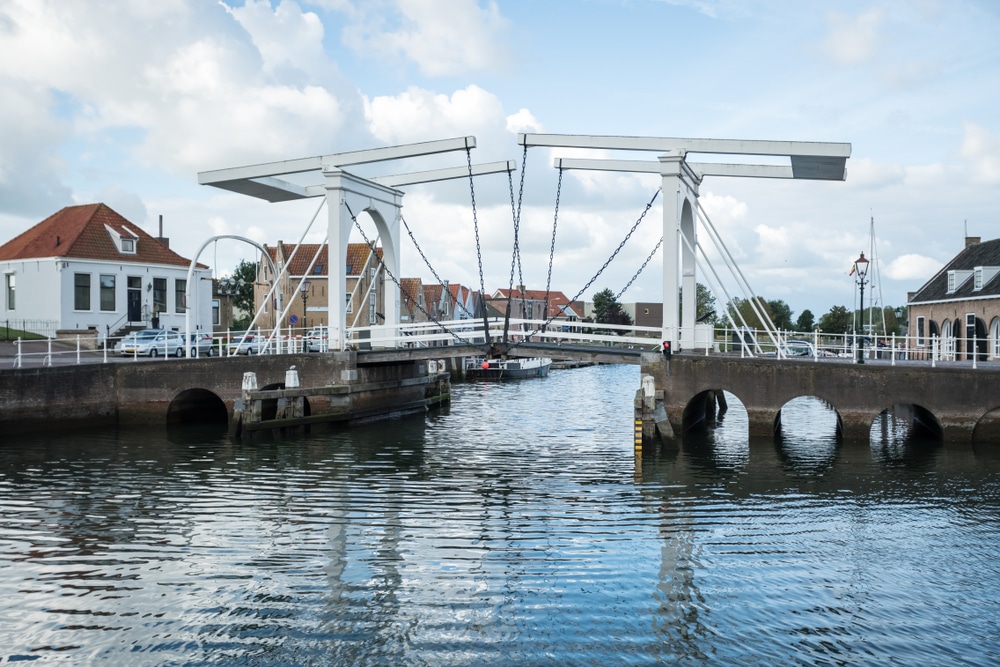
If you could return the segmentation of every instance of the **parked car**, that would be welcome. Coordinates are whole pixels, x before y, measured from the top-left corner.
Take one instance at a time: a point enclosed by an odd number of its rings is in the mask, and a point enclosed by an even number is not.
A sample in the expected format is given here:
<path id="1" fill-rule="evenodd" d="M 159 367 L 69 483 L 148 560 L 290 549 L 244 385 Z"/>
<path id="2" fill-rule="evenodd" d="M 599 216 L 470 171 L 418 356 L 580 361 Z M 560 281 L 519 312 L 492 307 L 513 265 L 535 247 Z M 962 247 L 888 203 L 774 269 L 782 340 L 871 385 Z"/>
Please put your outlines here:
<path id="1" fill-rule="evenodd" d="M 137 355 L 156 357 L 161 355 L 180 357 L 184 355 L 184 338 L 179 332 L 171 330 L 155 329 L 146 329 L 134 333 L 123 339 L 119 349 L 122 356 Z"/>
<path id="2" fill-rule="evenodd" d="M 190 343 L 191 349 L 191 356 L 198 357 L 203 355 L 211 357 L 215 355 L 214 340 L 211 334 L 204 332 L 192 332 Z"/>
<path id="3" fill-rule="evenodd" d="M 255 334 L 245 334 L 247 336 L 237 335 L 232 336 L 228 349 L 229 356 L 240 354 L 248 355 L 265 353 L 267 351 L 268 343 L 266 337 Z"/>
<path id="4" fill-rule="evenodd" d="M 305 337 L 305 347 L 306 351 L 311 352 L 329 351 L 329 329 L 325 326 L 311 328 Z"/>

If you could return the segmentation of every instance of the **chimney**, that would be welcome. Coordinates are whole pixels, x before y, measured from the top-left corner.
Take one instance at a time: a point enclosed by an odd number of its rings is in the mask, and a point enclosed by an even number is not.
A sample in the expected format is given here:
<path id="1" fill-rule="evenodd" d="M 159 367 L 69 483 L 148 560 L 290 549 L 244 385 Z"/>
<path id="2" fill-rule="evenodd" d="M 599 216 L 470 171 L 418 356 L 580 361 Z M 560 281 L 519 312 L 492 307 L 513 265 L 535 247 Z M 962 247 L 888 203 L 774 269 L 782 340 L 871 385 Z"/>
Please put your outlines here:
<path id="1" fill-rule="evenodd" d="M 158 237 L 156 237 L 156 240 L 161 243 L 164 247 L 169 248 L 169 238 L 165 238 L 163 235 L 163 216 L 161 213 L 159 216 L 159 226 Z"/>
<path id="2" fill-rule="evenodd" d="M 967 249 L 972 246 L 977 245 L 981 242 L 981 237 L 973 237 L 965 236 L 965 248 Z"/>

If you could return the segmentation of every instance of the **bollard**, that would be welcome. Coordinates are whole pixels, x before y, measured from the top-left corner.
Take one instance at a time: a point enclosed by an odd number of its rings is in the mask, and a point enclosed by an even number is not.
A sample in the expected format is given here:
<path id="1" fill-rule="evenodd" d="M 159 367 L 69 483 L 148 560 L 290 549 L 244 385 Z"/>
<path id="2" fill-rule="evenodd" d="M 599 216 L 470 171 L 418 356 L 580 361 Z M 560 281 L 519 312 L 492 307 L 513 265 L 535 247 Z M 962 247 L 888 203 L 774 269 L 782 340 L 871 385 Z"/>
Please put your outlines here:
<path id="1" fill-rule="evenodd" d="M 288 389 L 298 388 L 300 386 L 298 372 L 294 365 L 286 371 L 285 388 Z"/>
<path id="2" fill-rule="evenodd" d="M 437 373 L 437 360 L 428 360 L 427 365 L 427 370 L 428 374 L 433 375 Z"/>
<path id="3" fill-rule="evenodd" d="M 17 350 L 15 360 L 15 368 L 21 368 L 22 366 L 21 338 L 20 337 L 16 339 L 15 343 Z"/>
<path id="4" fill-rule="evenodd" d="M 44 365 L 51 367 L 52 365 L 52 339 L 47 337 L 47 353 Z"/>
<path id="5" fill-rule="evenodd" d="M 81 348 L 80 347 L 81 343 L 80 342 L 80 337 L 78 334 L 76 337 L 76 362 L 78 366 L 81 362 L 80 353 Z"/>

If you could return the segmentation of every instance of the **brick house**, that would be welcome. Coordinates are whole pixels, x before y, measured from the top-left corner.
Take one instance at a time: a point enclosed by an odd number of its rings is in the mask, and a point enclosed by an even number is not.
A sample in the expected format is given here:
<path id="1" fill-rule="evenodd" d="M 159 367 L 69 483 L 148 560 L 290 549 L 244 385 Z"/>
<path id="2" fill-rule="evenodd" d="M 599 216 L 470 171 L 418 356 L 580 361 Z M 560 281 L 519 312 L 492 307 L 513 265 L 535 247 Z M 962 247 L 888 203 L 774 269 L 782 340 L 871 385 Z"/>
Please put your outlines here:
<path id="1" fill-rule="evenodd" d="M 0 247 L 0 270 L 3 294 L 0 300 L 0 320 L 26 324 L 24 328 L 48 335 L 61 331 L 70 333 L 90 331 L 100 339 L 119 334 L 131 325 L 183 329 L 185 324 L 187 277 L 191 261 L 170 250 L 167 240 L 151 236 L 103 203 L 65 207 Z M 212 327 L 212 291 L 208 267 L 199 263 L 193 271 L 191 328 L 210 331 Z"/>
<path id="2" fill-rule="evenodd" d="M 1000 359 L 1000 239 L 982 242 L 979 237 L 966 237 L 964 249 L 918 290 L 908 294 L 909 347 L 915 356 L 928 355 L 936 348 L 942 359 L 972 359 L 974 349 L 979 360 Z"/>
<path id="3" fill-rule="evenodd" d="M 255 312 L 265 308 L 258 321 L 258 326 L 274 328 L 283 305 L 291 305 L 280 327 L 305 330 L 312 327 L 329 324 L 328 263 L 328 244 L 302 244 L 297 253 L 295 244 L 285 244 L 279 240 L 276 246 L 264 246 L 280 275 L 277 293 L 265 305 L 265 299 L 274 279 L 268 263 L 260 261 L 254 293 Z M 348 245 L 346 265 L 347 326 L 352 327 L 365 327 L 383 323 L 385 274 L 381 267 L 382 248 L 377 248 L 375 257 L 366 243 L 353 243 Z"/>

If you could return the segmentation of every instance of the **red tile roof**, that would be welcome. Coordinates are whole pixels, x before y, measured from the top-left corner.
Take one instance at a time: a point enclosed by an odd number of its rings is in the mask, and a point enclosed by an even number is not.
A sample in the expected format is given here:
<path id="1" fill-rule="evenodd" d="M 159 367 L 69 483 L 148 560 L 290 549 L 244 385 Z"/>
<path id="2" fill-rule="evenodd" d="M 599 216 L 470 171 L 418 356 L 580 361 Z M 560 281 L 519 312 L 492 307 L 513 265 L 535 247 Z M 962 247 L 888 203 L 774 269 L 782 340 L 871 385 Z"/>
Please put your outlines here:
<path id="1" fill-rule="evenodd" d="M 548 296 L 548 312 L 547 317 L 565 316 L 564 309 L 569 308 L 575 311 L 577 316 L 582 316 L 582 308 L 578 308 L 579 302 L 571 302 L 562 291 L 549 291 Z M 491 298 L 492 301 L 511 299 L 511 301 L 526 300 L 544 302 L 546 297 L 546 290 L 526 290 L 501 288 L 497 290 Z"/>
<path id="2" fill-rule="evenodd" d="M 322 277 L 327 276 L 329 271 L 328 244 L 309 244 L 303 243 L 289 265 L 288 274 L 294 276 L 300 276 L 304 275 L 318 249 L 319 255 L 313 267 L 313 273 L 318 266 L 323 266 L 317 276 Z M 347 250 L 347 276 L 357 276 L 364 267 L 367 260 L 371 253 L 368 245 L 363 243 L 349 243 Z M 292 255 L 296 248 L 295 244 L 285 244 L 280 242 L 286 258 Z M 264 245 L 273 260 L 277 261 L 277 247 Z M 379 246 L 376 250 L 379 258 L 383 257 L 383 249 Z"/>
<path id="3" fill-rule="evenodd" d="M 151 265 L 156 264 L 189 266 L 191 261 L 177 254 L 103 203 L 66 207 L 16 237 L 0 247 L 0 260 L 12 260 L 57 257 L 114 261 Z M 127 237 L 136 237 L 136 254 L 122 253 L 104 225 Z"/>

